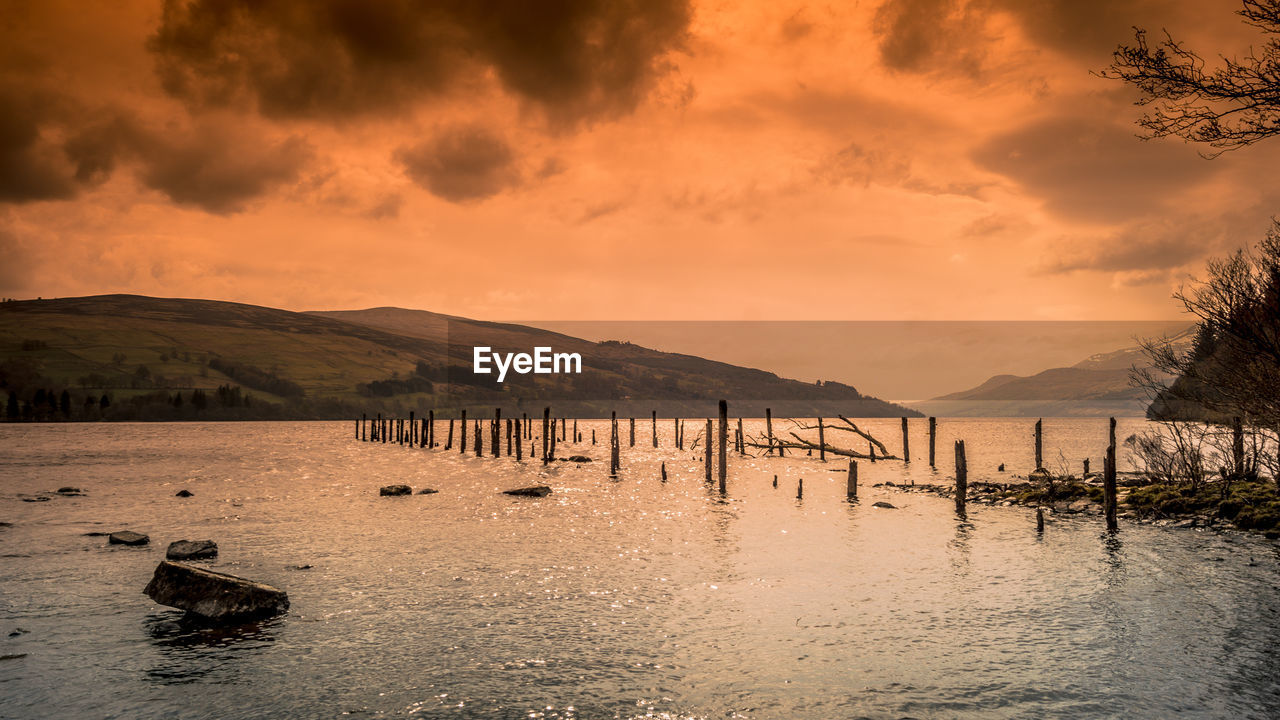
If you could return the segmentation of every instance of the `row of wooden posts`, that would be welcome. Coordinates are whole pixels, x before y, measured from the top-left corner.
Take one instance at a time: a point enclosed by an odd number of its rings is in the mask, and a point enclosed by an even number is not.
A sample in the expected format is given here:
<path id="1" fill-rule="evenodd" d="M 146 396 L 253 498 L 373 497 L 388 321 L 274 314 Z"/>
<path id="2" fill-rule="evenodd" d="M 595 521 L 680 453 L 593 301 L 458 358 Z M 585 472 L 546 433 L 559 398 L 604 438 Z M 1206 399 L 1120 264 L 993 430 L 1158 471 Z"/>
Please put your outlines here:
<path id="1" fill-rule="evenodd" d="M 434 409 L 425 418 L 417 418 L 413 410 L 407 419 L 362 416 L 356 423 L 355 436 L 358 440 L 432 448 L 438 447 Z M 1104 514 L 1108 530 L 1117 530 L 1116 449 L 1116 419 L 1109 418 L 1109 441 L 1104 460 Z M 729 423 L 727 400 L 719 400 L 716 434 L 717 478 L 720 493 L 727 492 L 727 454 Z M 566 442 L 568 419 L 551 417 L 551 407 L 545 407 L 541 423 L 541 460 L 545 466 L 555 458 L 557 439 L 557 419 L 559 424 L 559 442 Z M 506 418 L 505 423 L 506 455 L 523 460 L 523 440 L 528 440 L 533 451 L 532 423 L 526 413 L 519 418 Z M 955 485 L 955 507 L 958 514 L 965 515 L 968 485 L 968 470 L 964 440 L 956 440 L 954 449 Z M 616 477 L 621 467 L 620 436 L 617 412 L 612 412 L 610 424 L 610 477 Z M 488 423 L 492 456 L 500 457 L 503 422 L 501 409 L 495 408 L 493 418 Z M 712 436 L 713 421 L 707 417 L 704 438 L 705 481 L 713 482 Z M 785 449 L 774 441 L 771 409 L 766 408 L 767 455 L 785 456 Z M 848 459 L 847 498 L 856 500 L 858 488 L 858 467 L 855 459 Z M 1034 435 L 1036 469 L 1043 469 L 1043 420 L 1036 420 Z M 458 423 L 458 448 L 462 454 L 468 451 L 467 412 L 462 409 Z M 936 468 L 936 417 L 928 417 L 929 465 Z M 483 456 L 483 420 L 473 418 L 474 428 L 472 449 L 477 457 Z M 734 451 L 745 455 L 747 443 L 741 418 L 737 418 L 734 441 Z M 822 418 L 817 418 L 819 461 L 826 461 L 825 425 Z M 908 421 L 904 416 L 901 420 L 903 462 L 910 463 Z M 674 438 L 677 449 L 684 449 L 684 420 L 677 417 L 674 421 Z M 455 438 L 455 419 L 448 420 L 444 450 L 452 450 Z M 659 447 L 656 409 L 651 415 L 651 441 L 654 448 Z M 636 440 L 636 421 L 632 416 L 629 420 L 629 445 L 634 448 Z M 572 442 L 583 442 L 575 418 L 572 423 Z M 1044 531 L 1043 510 L 1037 509 L 1037 530 Z M 875 446 L 870 445 L 870 462 L 876 462 Z M 661 480 L 668 479 L 664 461 L 661 467 Z M 803 497 L 803 483 L 800 479 L 796 496 Z M 591 445 L 597 444 L 594 428 L 591 432 Z M 1087 457 L 1084 461 L 1085 474 L 1090 470 Z"/>

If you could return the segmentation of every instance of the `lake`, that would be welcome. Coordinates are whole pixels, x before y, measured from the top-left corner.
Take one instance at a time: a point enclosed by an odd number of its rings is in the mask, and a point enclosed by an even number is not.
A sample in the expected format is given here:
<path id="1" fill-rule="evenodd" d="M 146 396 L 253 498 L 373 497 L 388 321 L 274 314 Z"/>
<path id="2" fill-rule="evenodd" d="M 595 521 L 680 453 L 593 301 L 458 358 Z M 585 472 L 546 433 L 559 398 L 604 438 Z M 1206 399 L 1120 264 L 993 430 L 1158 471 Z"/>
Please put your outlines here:
<path id="1" fill-rule="evenodd" d="M 0 656 L 0 669 L 0 717 L 185 718 L 813 718 L 1194 717 L 1271 718 L 1280 716 L 1280 563 L 1276 543 L 1251 535 L 1122 523 L 1113 537 L 1096 516 L 1052 517 L 1042 537 L 1028 508 L 974 506 L 959 520 L 949 499 L 873 486 L 883 482 L 949 482 L 953 438 L 966 439 L 971 480 L 997 480 L 1032 470 L 1032 420 L 940 419 L 937 472 L 928 468 L 925 420 L 911 420 L 913 462 L 860 462 L 860 503 L 846 502 L 844 459 L 731 457 L 727 497 L 707 488 L 700 453 L 671 447 L 671 421 L 659 423 L 660 448 L 653 449 L 647 419 L 637 422 L 637 446 L 628 448 L 624 425 L 621 478 L 608 478 L 607 420 L 579 424 L 588 442 L 560 444 L 560 454 L 590 454 L 596 463 L 552 465 L 356 441 L 351 422 L 0 425 L 0 522 L 0 636 Z M 141 593 L 169 542 L 183 539 L 215 539 L 221 555 L 207 567 L 276 585 L 289 593 L 292 609 L 282 618 L 235 628 L 194 627 Z M 1045 465 L 1078 471 L 1084 456 L 1099 470 L 1108 435 L 1105 419 L 1045 419 Z M 149 533 L 149 547 L 120 547 L 84 534 L 123 529 Z M 901 447 L 897 419 L 864 421 L 895 452 Z M 393 483 L 435 488 L 439 494 L 380 498 L 378 487 Z M 555 488 L 546 498 L 513 498 L 499 491 L 540 482 Z M 62 486 L 80 487 L 88 495 L 24 502 Z M 1121 419 L 1120 440 L 1146 423 Z"/>

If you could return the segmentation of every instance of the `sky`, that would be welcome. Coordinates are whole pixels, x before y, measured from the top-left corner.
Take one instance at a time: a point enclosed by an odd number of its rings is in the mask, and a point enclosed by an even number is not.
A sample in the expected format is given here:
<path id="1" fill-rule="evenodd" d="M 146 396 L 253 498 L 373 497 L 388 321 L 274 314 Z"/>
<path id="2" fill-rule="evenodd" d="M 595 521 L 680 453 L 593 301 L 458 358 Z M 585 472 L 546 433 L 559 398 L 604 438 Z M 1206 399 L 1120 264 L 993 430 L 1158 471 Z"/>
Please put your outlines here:
<path id="1" fill-rule="evenodd" d="M 887 0 L 831 3 L 626 0 L 451 2 L 304 0 L 81 3 L 0 1 L 0 296 L 21 298 L 127 293 L 227 300 L 300 310 L 401 306 L 490 320 L 1130 320 L 1179 318 L 1171 293 L 1210 258 L 1257 242 L 1280 206 L 1279 141 L 1208 159 L 1192 144 L 1139 140 L 1133 90 L 1098 75 L 1136 26 L 1168 33 L 1209 57 L 1242 55 L 1262 38 L 1238 18 L 1231 0 Z"/>

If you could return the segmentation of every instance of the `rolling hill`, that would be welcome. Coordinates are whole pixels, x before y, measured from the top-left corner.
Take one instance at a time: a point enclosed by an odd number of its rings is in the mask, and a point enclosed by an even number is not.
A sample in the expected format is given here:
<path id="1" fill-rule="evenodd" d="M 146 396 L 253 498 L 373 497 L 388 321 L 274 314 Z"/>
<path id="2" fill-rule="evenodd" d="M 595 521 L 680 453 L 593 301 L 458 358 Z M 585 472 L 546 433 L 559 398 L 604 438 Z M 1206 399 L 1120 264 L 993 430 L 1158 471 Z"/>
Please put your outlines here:
<path id="1" fill-rule="evenodd" d="M 0 390 L 16 400 L 18 419 L 163 419 L 350 418 L 362 412 L 397 414 L 432 408 L 446 414 L 465 408 L 533 413 L 550 403 L 558 412 L 586 417 L 619 414 L 703 416 L 713 412 L 717 398 L 729 399 L 734 415 L 757 415 L 769 406 L 779 415 L 901 416 L 915 412 L 859 393 L 847 384 L 790 381 L 771 373 L 682 354 L 660 352 L 622 341 L 596 343 L 540 329 L 396 308 L 304 313 L 219 301 L 113 295 L 0 303 Z M 582 355 L 582 374 L 510 376 L 504 384 L 470 373 L 473 345 L 514 353 L 542 346 Z"/>
<path id="2" fill-rule="evenodd" d="M 913 404 L 915 408 L 932 415 L 987 417 L 1022 417 L 1075 416 L 1086 417 L 1143 416 L 1150 399 L 1143 390 L 1130 385 L 1132 367 L 1147 367 L 1146 360 L 1140 347 L 1135 345 L 1109 352 L 1096 354 L 1070 367 L 1051 368 L 1029 376 L 1003 374 L 994 376 L 976 387 Z M 1190 327 L 1172 338 L 1176 344 L 1190 343 L 1191 332 Z"/>

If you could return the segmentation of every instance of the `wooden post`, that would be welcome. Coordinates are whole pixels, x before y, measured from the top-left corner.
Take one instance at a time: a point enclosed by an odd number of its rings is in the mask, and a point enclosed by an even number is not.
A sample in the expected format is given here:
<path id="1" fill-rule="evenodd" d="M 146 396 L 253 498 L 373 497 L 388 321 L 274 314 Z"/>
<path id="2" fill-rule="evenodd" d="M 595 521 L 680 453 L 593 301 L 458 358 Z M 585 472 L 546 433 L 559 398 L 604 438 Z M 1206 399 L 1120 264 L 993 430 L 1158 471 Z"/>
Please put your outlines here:
<path id="1" fill-rule="evenodd" d="M 516 457 L 517 461 L 522 461 L 523 447 L 523 442 L 522 437 L 525 431 L 524 425 L 527 424 L 527 420 L 517 421 L 517 424 L 515 436 Z"/>
<path id="2" fill-rule="evenodd" d="M 1117 500 L 1115 426 L 1115 418 L 1109 418 L 1109 442 L 1104 463 L 1104 481 L 1103 485 L 1105 518 L 1108 531 L 1114 531 L 1118 530 L 1117 515 Z"/>
<path id="3" fill-rule="evenodd" d="M 935 457 L 936 433 L 936 417 L 928 417 L 929 444 L 929 464 L 931 468 L 936 468 Z"/>
<path id="4" fill-rule="evenodd" d="M 680 436 L 680 422 L 679 418 L 673 418 L 673 445 L 678 449 L 682 449 L 682 440 Z"/>
<path id="5" fill-rule="evenodd" d="M 875 463 L 876 461 L 875 449 L 875 445 L 869 442 L 869 459 L 871 463 Z"/>
<path id="6" fill-rule="evenodd" d="M 562 442 L 566 440 L 567 426 L 567 420 L 562 416 L 560 426 L 561 424 L 561 430 L 560 441 Z"/>
<path id="7" fill-rule="evenodd" d="M 744 438 L 742 418 L 740 416 L 737 420 L 737 434 L 736 441 L 739 454 L 745 454 L 745 443 Z"/>
<path id="8" fill-rule="evenodd" d="M 555 431 L 555 424 L 553 419 L 549 443 L 549 454 L 547 462 L 554 461 L 556 454 L 556 449 L 557 439 Z"/>
<path id="9" fill-rule="evenodd" d="M 1087 477 L 1090 472 L 1090 458 L 1084 458 L 1083 463 L 1083 475 L 1086 477 L 1081 479 L 1087 479 Z"/>
<path id="10" fill-rule="evenodd" d="M 967 465 L 964 442 L 963 440 L 957 440 L 955 444 L 955 499 L 956 513 L 965 515 L 967 494 Z"/>
<path id="11" fill-rule="evenodd" d="M 796 499 L 803 499 L 803 478 L 799 478 L 797 486 L 797 492 Z"/>
<path id="12" fill-rule="evenodd" d="M 705 465 L 705 479 L 708 483 L 712 482 L 712 455 L 713 451 L 712 430 L 712 422 L 709 417 L 706 421 L 706 427 L 704 447 Z"/>
<path id="13" fill-rule="evenodd" d="M 592 432 L 592 446 L 595 446 L 597 444 L 596 433 L 595 429 L 593 428 L 591 432 Z"/>
<path id="14" fill-rule="evenodd" d="M 767 441 L 768 445 L 767 454 L 772 456 L 774 442 L 772 426 L 771 408 L 766 408 L 766 425 Z"/>
<path id="15" fill-rule="evenodd" d="M 474 422 L 474 452 L 477 457 L 482 457 L 482 436 L 481 429 L 482 427 L 480 419 L 476 419 Z"/>
<path id="16" fill-rule="evenodd" d="M 1043 508 L 1037 508 L 1036 513 L 1036 519 L 1037 533 L 1043 534 L 1045 527 L 1045 522 Z"/>
<path id="17" fill-rule="evenodd" d="M 901 426 L 903 449 L 903 459 L 904 463 L 910 463 L 909 433 L 908 430 L 908 419 L 904 416 L 901 420 Z"/>
<path id="18" fill-rule="evenodd" d="M 362 412 L 362 417 L 360 423 L 360 429 L 356 436 L 363 441 L 367 441 L 367 414 Z"/>
<path id="19" fill-rule="evenodd" d="M 512 419 L 508 418 L 505 423 L 506 445 L 506 453 L 509 458 L 512 454 L 512 446 L 513 424 Z"/>
<path id="20" fill-rule="evenodd" d="M 656 410 L 652 410 L 652 444 L 654 448 L 658 447 L 657 427 L 656 416 L 657 415 Z"/>
<path id="21" fill-rule="evenodd" d="M 409 441 L 410 445 L 416 445 L 417 439 L 416 433 L 417 425 L 415 411 L 410 410 L 409 417 L 410 434 Z"/>
<path id="22" fill-rule="evenodd" d="M 850 458 L 848 464 L 847 487 L 847 499 L 857 499 L 858 474 L 858 470 L 856 462 Z"/>
<path id="23" fill-rule="evenodd" d="M 629 446 L 634 448 L 635 444 L 635 418 L 631 417 L 629 420 Z"/>
<path id="24" fill-rule="evenodd" d="M 447 442 L 444 450 L 450 450 L 452 446 L 453 442 L 454 434 L 454 421 L 451 417 L 449 420 L 447 435 Z"/>
<path id="25" fill-rule="evenodd" d="M 1243 477 L 1245 470 L 1245 460 L 1242 418 L 1237 416 L 1232 418 L 1232 463 L 1233 461 L 1232 473 L 1237 477 Z"/>
<path id="26" fill-rule="evenodd" d="M 661 481 L 666 483 L 667 479 L 667 471 L 665 465 L 665 461 L 663 461 L 661 465 Z"/>
<path id="27" fill-rule="evenodd" d="M 502 424 L 500 408 L 495 408 L 491 441 L 492 447 L 492 455 L 496 458 L 501 456 L 501 428 Z"/>
<path id="28" fill-rule="evenodd" d="M 573 424 L 573 442 L 576 443 L 580 442 L 580 435 L 578 431 L 578 421 L 576 417 Z"/>
<path id="29" fill-rule="evenodd" d="M 1042 437 L 1042 419 L 1038 419 L 1035 425 L 1035 438 L 1034 442 L 1035 458 L 1035 469 L 1039 469 L 1043 468 Z"/>
<path id="30" fill-rule="evenodd" d="M 618 456 L 618 433 L 616 411 L 611 411 L 611 428 L 610 451 L 610 477 L 616 477 L 618 468 L 619 457 Z"/>
<path id="31" fill-rule="evenodd" d="M 718 458 L 719 466 L 718 471 L 719 489 L 721 493 L 726 493 L 727 463 L 727 401 L 722 399 L 719 403 L 718 451 Z"/>
<path id="32" fill-rule="evenodd" d="M 428 419 L 428 448 L 433 450 L 436 446 L 435 433 L 435 426 L 434 409 L 429 410 Z"/>
<path id="33" fill-rule="evenodd" d="M 379 441 L 385 444 L 387 441 L 386 424 L 381 413 L 378 413 L 378 419 L 377 419 L 379 430 Z"/>
<path id="34" fill-rule="evenodd" d="M 823 419 L 819 416 L 818 421 L 819 443 L 819 456 L 821 462 L 825 462 L 825 436 Z"/>
<path id="35" fill-rule="evenodd" d="M 548 457 L 550 425 L 550 408 L 545 406 L 544 411 L 542 425 L 542 436 L 541 440 L 542 450 L 542 461 L 545 466 L 549 461 Z"/>
<path id="36" fill-rule="evenodd" d="M 465 454 L 467 450 L 467 428 L 466 411 L 464 408 L 461 412 L 461 416 L 459 424 L 460 432 L 460 453 Z"/>

